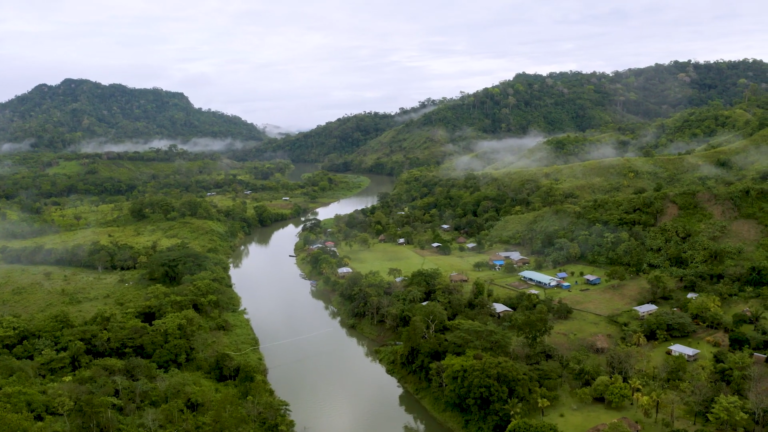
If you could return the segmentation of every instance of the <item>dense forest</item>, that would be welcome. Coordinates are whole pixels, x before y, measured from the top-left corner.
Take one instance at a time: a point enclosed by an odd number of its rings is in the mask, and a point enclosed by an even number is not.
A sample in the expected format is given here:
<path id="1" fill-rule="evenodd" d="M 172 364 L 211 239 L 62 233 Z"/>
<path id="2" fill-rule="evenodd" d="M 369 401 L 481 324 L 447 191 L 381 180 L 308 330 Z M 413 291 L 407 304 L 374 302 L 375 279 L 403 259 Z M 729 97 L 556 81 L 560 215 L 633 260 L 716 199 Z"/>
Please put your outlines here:
<path id="1" fill-rule="evenodd" d="M 0 423 L 5 431 L 127 430 L 286 431 L 294 429 L 287 403 L 278 398 L 270 387 L 257 341 L 230 281 L 228 259 L 238 240 L 256 227 L 295 217 L 318 203 L 331 201 L 364 185 L 359 178 L 320 172 L 305 175 L 300 181 L 288 181 L 284 175 L 293 167 L 286 161 L 237 163 L 215 154 L 192 153 L 173 147 L 145 152 L 96 154 L 31 152 L 6 155 L 0 158 L 0 309 Z M 293 198 L 288 204 L 280 198 L 288 194 Z"/>
<path id="2" fill-rule="evenodd" d="M 759 60 L 706 62 L 679 61 L 610 73 L 558 72 L 545 75 L 521 73 L 508 80 L 472 93 L 463 93 L 455 98 L 428 99 L 411 108 L 393 114 L 365 113 L 344 117 L 299 134 L 270 142 L 259 148 L 250 150 L 249 155 L 257 158 L 281 153 L 297 161 L 324 162 L 326 168 L 338 171 L 363 171 L 395 175 L 420 166 L 437 166 L 450 157 L 471 152 L 473 143 L 484 140 L 523 136 L 535 132 L 551 135 L 569 133 L 597 135 L 611 130 L 626 148 L 627 142 L 642 139 L 642 145 L 634 145 L 633 150 L 646 144 L 645 136 L 637 133 L 660 127 L 657 120 L 669 118 L 679 112 L 717 102 L 725 109 L 744 101 L 768 87 L 768 64 Z"/>
<path id="3" fill-rule="evenodd" d="M 80 79 L 67 79 L 56 85 L 41 84 L 26 93 L 0 104 L 0 143 L 29 143 L 32 148 L 50 151 L 59 151 L 88 140 L 96 139 L 114 142 L 133 140 L 172 139 L 186 140 L 201 137 L 226 138 L 247 141 L 259 141 L 267 137 L 258 127 L 236 116 L 214 111 L 195 108 L 184 94 L 160 89 L 137 89 L 118 84 L 103 85 L 92 81 Z"/>

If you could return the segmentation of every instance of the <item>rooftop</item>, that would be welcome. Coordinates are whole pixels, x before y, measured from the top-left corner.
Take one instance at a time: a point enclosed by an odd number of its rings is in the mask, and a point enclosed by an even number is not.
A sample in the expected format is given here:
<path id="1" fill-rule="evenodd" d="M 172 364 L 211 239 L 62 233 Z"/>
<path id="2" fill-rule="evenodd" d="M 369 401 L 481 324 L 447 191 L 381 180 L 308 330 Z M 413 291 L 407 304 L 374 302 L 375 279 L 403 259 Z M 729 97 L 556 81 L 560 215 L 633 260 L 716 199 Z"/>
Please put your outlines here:
<path id="1" fill-rule="evenodd" d="M 589 274 L 587 275 L 585 275 L 584 278 L 585 279 L 588 281 L 593 281 L 591 280 L 600 279 L 598 278 L 600 277 Z"/>
<path id="2" fill-rule="evenodd" d="M 435 248 L 442 246 L 442 244 L 438 243 L 432 243 L 431 246 Z"/>
<path id="3" fill-rule="evenodd" d="M 699 294 L 691 292 L 690 291 L 687 295 L 687 298 L 692 299 L 693 299 L 697 298 Z"/>
<path id="4" fill-rule="evenodd" d="M 646 304 L 639 306 L 633 308 L 633 309 L 641 313 L 652 311 L 658 309 L 658 307 L 654 305 L 649 303 L 650 304 Z"/>
<path id="5" fill-rule="evenodd" d="M 513 312 L 513 310 L 506 306 L 502 304 L 498 303 L 493 303 L 492 305 L 496 313 L 509 312 Z"/>
<path id="6" fill-rule="evenodd" d="M 561 278 L 565 278 L 569 275 L 565 272 L 560 272 L 556 274 L 557 277 Z"/>
<path id="7" fill-rule="evenodd" d="M 342 274 L 345 273 L 352 273 L 353 271 L 351 268 L 347 267 L 343 267 L 338 269 L 338 273 Z"/>
<path id="8" fill-rule="evenodd" d="M 667 348 L 675 352 L 683 353 L 683 354 L 691 356 L 698 354 L 700 351 L 695 349 L 678 344 L 675 344 Z"/>
<path id="9" fill-rule="evenodd" d="M 550 285 L 555 285 L 557 279 L 551 276 L 543 274 L 538 272 L 526 270 L 518 274 L 522 277 L 533 280 L 540 283 Z"/>
<path id="10" fill-rule="evenodd" d="M 475 243 L 468 243 L 466 246 L 469 248 L 473 248 L 474 247 L 478 245 Z"/>
<path id="11" fill-rule="evenodd" d="M 518 251 L 513 251 L 511 252 L 501 252 L 498 254 L 508 259 L 515 260 L 523 259 L 527 257 L 522 256 Z"/>

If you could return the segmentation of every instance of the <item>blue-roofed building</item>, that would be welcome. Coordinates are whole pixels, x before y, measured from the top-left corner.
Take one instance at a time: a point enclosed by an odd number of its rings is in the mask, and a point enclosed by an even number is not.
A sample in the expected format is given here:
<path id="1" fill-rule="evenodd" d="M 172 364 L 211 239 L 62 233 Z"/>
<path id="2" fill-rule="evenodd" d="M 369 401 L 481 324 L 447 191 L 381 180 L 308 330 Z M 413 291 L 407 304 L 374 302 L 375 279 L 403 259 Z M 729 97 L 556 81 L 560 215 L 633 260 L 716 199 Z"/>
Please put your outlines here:
<path id="1" fill-rule="evenodd" d="M 587 284 L 593 285 L 597 285 L 601 283 L 601 278 L 597 276 L 591 275 L 587 275 L 583 277 L 585 279 Z"/>
<path id="2" fill-rule="evenodd" d="M 533 271 L 524 271 L 519 273 L 519 274 L 524 281 L 547 288 L 552 288 L 557 286 L 559 281 L 557 278 Z"/>
<path id="3" fill-rule="evenodd" d="M 568 273 L 564 272 L 560 272 L 556 274 L 557 277 L 563 279 L 568 277 Z"/>

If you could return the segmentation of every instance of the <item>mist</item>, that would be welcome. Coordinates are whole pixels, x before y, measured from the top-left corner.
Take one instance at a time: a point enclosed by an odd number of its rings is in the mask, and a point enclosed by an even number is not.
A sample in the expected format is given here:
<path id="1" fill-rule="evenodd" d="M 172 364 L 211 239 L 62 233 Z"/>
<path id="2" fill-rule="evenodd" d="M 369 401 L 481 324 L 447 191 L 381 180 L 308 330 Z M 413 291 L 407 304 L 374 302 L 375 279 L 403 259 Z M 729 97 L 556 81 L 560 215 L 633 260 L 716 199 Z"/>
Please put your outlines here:
<path id="1" fill-rule="evenodd" d="M 477 142 L 471 145 L 472 150 L 472 154 L 464 155 L 454 159 L 451 165 L 457 172 L 470 172 L 481 171 L 492 166 L 506 166 L 511 165 L 524 159 L 523 154 L 527 151 L 547 139 L 542 133 L 534 132 L 523 137 L 517 138 L 509 138 L 498 140 L 486 140 Z"/>
<path id="2" fill-rule="evenodd" d="M 395 116 L 395 121 L 400 122 L 405 122 L 416 119 L 432 111 L 438 107 L 438 105 L 430 105 L 430 106 L 423 108 L 417 110 L 409 113 L 399 114 Z"/>
<path id="3" fill-rule="evenodd" d="M 29 151 L 33 148 L 31 146 L 32 142 L 31 140 L 20 143 L 5 143 L 0 145 L 0 154 L 9 153 L 22 152 Z"/>
<path id="4" fill-rule="evenodd" d="M 69 151 L 88 153 L 117 152 L 132 152 L 136 151 L 141 152 L 149 150 L 153 148 L 161 149 L 165 149 L 174 144 L 181 149 L 192 152 L 215 152 L 227 150 L 240 149 L 248 144 L 241 141 L 230 139 L 202 138 L 194 138 L 188 141 L 184 141 L 169 139 L 162 139 L 147 141 L 130 141 L 115 143 L 104 140 L 95 140 L 87 141 L 72 147 Z"/>

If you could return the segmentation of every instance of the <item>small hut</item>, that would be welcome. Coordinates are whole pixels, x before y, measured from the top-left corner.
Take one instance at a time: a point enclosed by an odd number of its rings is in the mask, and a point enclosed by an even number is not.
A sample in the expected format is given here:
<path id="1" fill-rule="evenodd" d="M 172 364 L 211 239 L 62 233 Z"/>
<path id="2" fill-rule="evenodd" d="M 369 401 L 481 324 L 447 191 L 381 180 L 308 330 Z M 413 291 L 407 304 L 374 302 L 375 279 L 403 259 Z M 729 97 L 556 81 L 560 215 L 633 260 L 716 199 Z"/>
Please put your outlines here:
<path id="1" fill-rule="evenodd" d="M 678 344 L 675 344 L 667 348 L 668 349 L 667 353 L 674 356 L 682 356 L 687 359 L 685 360 L 692 361 L 696 360 L 698 355 L 700 351 L 689 347 Z"/>
<path id="2" fill-rule="evenodd" d="M 383 234 L 378 237 L 379 244 L 380 243 L 381 243 L 385 242 L 386 238 L 387 237 Z"/>
<path id="3" fill-rule="evenodd" d="M 454 273 L 449 276 L 450 283 L 465 283 L 469 282 L 469 278 L 465 275 L 456 273 Z"/>
<path id="4" fill-rule="evenodd" d="M 498 254 L 495 254 L 489 257 L 489 264 L 493 265 L 500 266 L 504 265 L 505 259 L 504 261 L 504 257 Z"/>
<path id="5" fill-rule="evenodd" d="M 456 241 L 457 244 L 465 244 L 467 241 L 466 237 L 460 236 Z"/>
<path id="6" fill-rule="evenodd" d="M 695 299 L 700 295 L 698 294 L 693 292 L 689 292 L 686 297 L 689 299 Z"/>
<path id="7" fill-rule="evenodd" d="M 335 247 L 335 243 L 331 241 L 328 241 L 324 243 L 325 246 L 330 248 Z"/>
<path id="8" fill-rule="evenodd" d="M 644 318 L 649 315 L 656 312 L 658 309 L 658 307 L 652 304 L 648 303 L 648 304 L 641 305 L 633 308 L 635 310 L 636 310 L 641 318 Z"/>
<path id="9" fill-rule="evenodd" d="M 449 231 L 451 227 L 450 226 L 450 225 L 443 224 L 445 225 L 441 225 L 440 228 L 444 231 Z"/>
<path id="10" fill-rule="evenodd" d="M 503 315 L 505 315 L 514 312 L 513 309 L 510 308 L 503 304 L 497 303 L 493 303 L 492 306 L 499 317 Z"/>
<path id="11" fill-rule="evenodd" d="M 585 280 L 587 284 L 593 285 L 597 285 L 601 283 L 601 279 L 600 277 L 589 274 L 583 277 Z"/>
<path id="12" fill-rule="evenodd" d="M 468 250 L 474 250 L 477 246 L 477 244 L 475 243 L 468 243 L 466 246 Z"/>
<path id="13" fill-rule="evenodd" d="M 404 238 L 400 238 L 399 240 L 398 238 L 397 244 L 400 245 L 405 245 L 406 243 L 406 239 Z"/>
<path id="14" fill-rule="evenodd" d="M 343 267 L 338 269 L 338 277 L 343 278 L 352 273 L 353 271 L 351 268 L 347 267 Z"/>
<path id="15" fill-rule="evenodd" d="M 437 243 L 432 243 L 431 246 L 436 249 L 441 247 L 442 245 L 443 244 L 439 243 L 435 242 Z"/>

